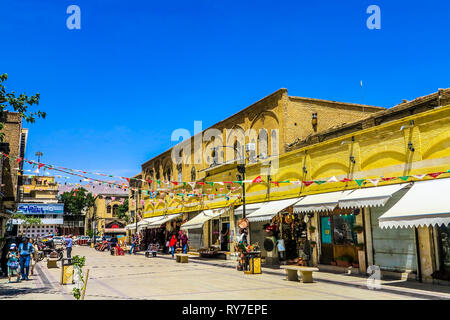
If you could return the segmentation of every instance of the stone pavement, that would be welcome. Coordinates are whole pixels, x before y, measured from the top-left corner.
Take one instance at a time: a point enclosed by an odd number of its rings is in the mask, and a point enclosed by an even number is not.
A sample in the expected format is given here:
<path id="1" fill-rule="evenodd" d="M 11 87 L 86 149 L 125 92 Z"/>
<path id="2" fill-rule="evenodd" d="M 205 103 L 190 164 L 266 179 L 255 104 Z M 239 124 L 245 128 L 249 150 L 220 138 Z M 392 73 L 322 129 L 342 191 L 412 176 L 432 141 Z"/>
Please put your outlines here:
<path id="1" fill-rule="evenodd" d="M 385 300 L 414 299 L 450 299 L 450 286 L 429 285 L 411 281 L 382 281 L 381 290 L 368 290 L 365 277 L 325 272 L 315 272 L 315 283 L 305 284 L 286 280 L 283 270 L 263 268 L 263 274 L 255 275 L 247 275 L 235 269 L 236 261 L 203 259 L 191 257 L 188 264 L 177 263 L 168 255 L 160 255 L 155 258 L 146 258 L 141 252 L 136 255 L 112 256 L 107 252 L 98 252 L 91 248 L 75 246 L 72 255 L 86 256 L 86 264 L 84 271 L 90 269 L 85 300 L 99 299 L 104 300 L 141 300 L 153 299 L 176 300 L 214 300 L 218 299 L 237 300 L 301 300 L 305 299 L 320 300 L 334 299 L 341 300 Z M 39 265 L 39 277 L 27 282 L 6 284 L 7 279 L 0 279 L 0 299 L 74 299 L 71 294 L 72 285 L 60 286 L 59 282 L 61 269 L 48 269 L 42 261 Z"/>

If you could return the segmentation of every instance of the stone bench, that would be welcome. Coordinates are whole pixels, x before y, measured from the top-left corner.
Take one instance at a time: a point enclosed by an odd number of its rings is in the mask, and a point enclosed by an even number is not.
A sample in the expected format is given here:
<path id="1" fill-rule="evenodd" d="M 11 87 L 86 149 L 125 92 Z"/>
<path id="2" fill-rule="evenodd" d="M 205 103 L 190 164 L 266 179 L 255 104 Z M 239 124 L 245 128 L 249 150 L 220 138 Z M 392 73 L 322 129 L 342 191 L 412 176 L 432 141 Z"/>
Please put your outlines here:
<path id="1" fill-rule="evenodd" d="M 58 268 L 57 264 L 58 258 L 47 258 L 47 268 Z"/>
<path id="2" fill-rule="evenodd" d="M 176 254 L 175 256 L 176 258 L 176 262 L 181 263 L 188 263 L 188 259 L 189 255 L 187 254 Z"/>
<path id="3" fill-rule="evenodd" d="M 314 267 L 296 266 L 291 266 L 287 265 L 289 266 L 281 266 L 281 268 L 286 270 L 286 272 L 287 280 L 292 281 L 299 281 L 298 276 L 298 271 L 300 271 L 303 284 L 304 283 L 311 283 L 313 282 L 313 278 L 312 273 L 315 271 L 319 271 L 319 269 Z"/>

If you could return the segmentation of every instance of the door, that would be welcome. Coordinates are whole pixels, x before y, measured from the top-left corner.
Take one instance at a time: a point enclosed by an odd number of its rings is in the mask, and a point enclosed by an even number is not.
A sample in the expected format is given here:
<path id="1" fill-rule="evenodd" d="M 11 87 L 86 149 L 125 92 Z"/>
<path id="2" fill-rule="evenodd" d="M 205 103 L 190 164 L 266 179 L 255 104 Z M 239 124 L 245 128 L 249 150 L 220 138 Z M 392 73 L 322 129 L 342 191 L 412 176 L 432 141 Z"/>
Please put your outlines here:
<path id="1" fill-rule="evenodd" d="M 320 217 L 321 233 L 321 251 L 320 262 L 323 264 L 330 264 L 333 259 L 333 250 L 331 229 L 331 217 L 329 216 L 323 216 L 325 217 Z"/>
<path id="2" fill-rule="evenodd" d="M 406 270 L 417 271 L 416 249 L 414 228 L 380 229 L 378 218 L 388 210 L 396 203 L 397 203 L 407 190 L 401 190 L 393 194 L 384 207 L 374 207 L 370 209 L 372 236 L 374 259 L 374 264 L 385 270 L 400 272 L 405 272 Z"/>

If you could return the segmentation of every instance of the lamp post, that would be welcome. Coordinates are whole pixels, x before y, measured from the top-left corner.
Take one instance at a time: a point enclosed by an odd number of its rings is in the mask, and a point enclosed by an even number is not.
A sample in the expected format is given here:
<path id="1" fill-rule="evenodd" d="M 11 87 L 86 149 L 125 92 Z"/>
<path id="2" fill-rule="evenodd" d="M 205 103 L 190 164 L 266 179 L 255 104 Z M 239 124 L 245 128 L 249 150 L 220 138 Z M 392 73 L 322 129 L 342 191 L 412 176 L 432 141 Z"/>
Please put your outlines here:
<path id="1" fill-rule="evenodd" d="M 243 218 L 247 217 L 246 216 L 245 205 L 246 207 L 245 196 L 245 170 L 246 172 L 245 164 L 245 160 L 246 160 L 245 156 L 243 157 L 239 150 L 239 149 L 236 148 L 231 146 L 223 145 L 225 146 L 219 146 L 222 147 L 226 148 L 231 148 L 236 151 L 238 152 L 239 159 L 244 161 L 242 162 L 244 163 L 238 164 L 237 168 L 238 172 L 242 174 L 242 178 L 243 194 Z M 213 149 L 215 152 L 218 147 L 214 147 Z"/>
<path id="2" fill-rule="evenodd" d="M 40 157 L 43 156 L 43 153 L 39 151 L 34 154 L 38 157 L 38 163 L 40 163 Z"/>

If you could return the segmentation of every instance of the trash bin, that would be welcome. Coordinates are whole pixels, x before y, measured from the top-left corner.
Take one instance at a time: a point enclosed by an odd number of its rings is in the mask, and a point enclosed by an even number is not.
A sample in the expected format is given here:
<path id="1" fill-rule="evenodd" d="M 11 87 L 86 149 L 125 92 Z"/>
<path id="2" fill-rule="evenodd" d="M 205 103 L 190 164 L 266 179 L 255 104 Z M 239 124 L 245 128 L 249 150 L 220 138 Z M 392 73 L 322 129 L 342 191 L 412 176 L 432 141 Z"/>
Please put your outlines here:
<path id="1" fill-rule="evenodd" d="M 74 283 L 73 278 L 74 270 L 71 258 L 63 258 L 61 261 L 62 268 L 61 269 L 61 285 L 68 284 L 72 284 Z"/>
<path id="2" fill-rule="evenodd" d="M 261 252 L 259 251 L 253 251 L 255 252 L 250 252 L 246 253 L 247 265 L 248 263 L 249 270 L 245 271 L 246 274 L 260 274 L 262 273 L 261 268 Z"/>

